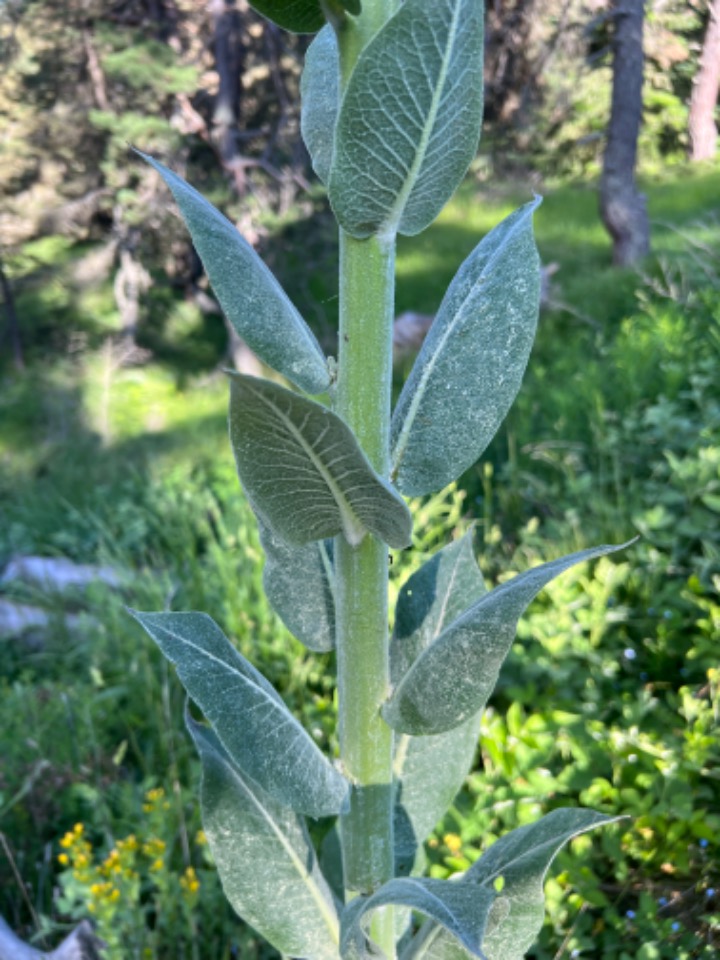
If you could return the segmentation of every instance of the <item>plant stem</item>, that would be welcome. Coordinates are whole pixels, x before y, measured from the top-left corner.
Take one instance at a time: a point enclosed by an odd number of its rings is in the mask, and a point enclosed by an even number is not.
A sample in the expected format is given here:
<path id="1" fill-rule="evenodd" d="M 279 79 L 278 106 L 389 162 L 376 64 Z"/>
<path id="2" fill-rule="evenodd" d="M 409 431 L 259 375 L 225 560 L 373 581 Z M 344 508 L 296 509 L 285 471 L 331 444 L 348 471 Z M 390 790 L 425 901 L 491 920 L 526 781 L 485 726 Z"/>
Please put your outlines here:
<path id="1" fill-rule="evenodd" d="M 344 771 L 354 784 L 350 813 L 341 822 L 346 889 L 367 894 L 393 876 L 392 817 L 392 731 L 380 716 L 379 705 L 387 698 L 389 684 L 387 610 L 387 546 L 369 536 L 355 549 L 341 536 L 336 543 L 336 617 L 340 743 Z M 338 412 L 353 429 L 376 471 L 387 476 L 390 403 L 394 249 L 383 249 L 375 239 L 360 242 L 341 235 L 341 295 L 340 352 L 336 400 Z"/>

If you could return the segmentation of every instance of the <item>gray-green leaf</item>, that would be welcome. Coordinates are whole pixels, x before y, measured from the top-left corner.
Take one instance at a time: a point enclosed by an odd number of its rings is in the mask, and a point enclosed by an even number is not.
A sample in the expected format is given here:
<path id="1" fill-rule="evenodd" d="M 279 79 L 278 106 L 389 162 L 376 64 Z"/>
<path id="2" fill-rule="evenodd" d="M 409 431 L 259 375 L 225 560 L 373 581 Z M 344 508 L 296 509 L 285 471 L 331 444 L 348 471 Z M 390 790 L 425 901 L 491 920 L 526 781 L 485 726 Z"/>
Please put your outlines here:
<path id="1" fill-rule="evenodd" d="M 173 194 L 223 311 L 238 333 L 263 361 L 308 393 L 319 394 L 326 390 L 331 381 L 325 356 L 315 337 L 271 272 L 230 221 L 181 178 L 150 156 L 139 154 L 160 173 Z"/>
<path id="2" fill-rule="evenodd" d="M 283 28 L 294 33 L 313 33 L 319 30 L 325 22 L 320 0 L 250 0 L 251 4 L 257 11 Z"/>
<path id="3" fill-rule="evenodd" d="M 457 727 L 484 707 L 496 683 L 500 668 L 511 647 L 519 618 L 537 593 L 555 577 L 575 564 L 614 552 L 628 546 L 624 544 L 617 546 L 602 546 L 578 552 L 534 568 L 501 585 L 480 599 L 455 621 L 421 654 L 402 679 L 382 711 L 385 719 L 395 730 L 416 735 L 438 734 Z"/>
<path id="4" fill-rule="evenodd" d="M 339 56 L 336 34 L 331 26 L 327 25 L 316 36 L 306 52 L 300 87 L 302 108 L 301 113 L 301 128 L 302 136 L 309 153 L 314 171 L 323 183 L 327 183 L 332 160 L 335 128 L 339 106 L 340 90 L 339 73 L 340 69 Z"/>
<path id="5" fill-rule="evenodd" d="M 537 198 L 509 216 L 482 240 L 453 279 L 394 410 L 391 429 L 393 474 L 400 490 L 407 495 L 421 495 L 439 490 L 457 478 L 479 458 L 499 428 L 519 390 L 535 336 L 540 298 L 540 263 L 532 232 L 532 215 L 541 201 Z"/>
<path id="6" fill-rule="evenodd" d="M 267 558 L 263 572 L 263 583 L 268 600 L 291 632 L 312 651 L 327 652 L 335 646 L 335 629 L 334 576 L 332 562 L 333 541 L 314 541 L 300 546 L 289 545 L 260 520 L 259 525 L 260 539 Z"/>
<path id="7" fill-rule="evenodd" d="M 197 723 L 188 714 L 186 721 L 201 758 L 202 768 L 201 804 L 204 830 L 227 898 L 238 914 L 284 955 L 315 960 L 338 960 L 339 918 L 333 896 L 320 870 L 304 821 L 298 815 L 269 796 L 234 764 L 213 731 Z M 278 910 L 278 897 L 282 890 L 282 906 Z"/>
<path id="8" fill-rule="evenodd" d="M 492 845 L 459 881 L 458 885 L 479 886 L 489 890 L 502 878 L 503 886 L 491 908 L 481 948 L 489 960 L 522 960 L 536 939 L 544 918 L 544 880 L 554 858 L 567 841 L 598 826 L 610 824 L 622 818 L 606 816 L 589 810 L 564 808 L 552 812 L 533 824 L 519 828 L 505 835 Z M 468 960 L 469 954 L 437 924 L 428 924 L 420 931 L 407 956 L 407 960 Z"/>
<path id="9" fill-rule="evenodd" d="M 434 736 L 414 737 L 404 734 L 397 735 L 393 768 L 398 790 L 396 820 L 396 860 L 399 872 L 417 872 L 422 862 L 421 844 L 443 815 L 461 787 L 472 764 L 482 715 L 478 712 L 453 730 Z M 400 592 L 396 610 L 395 628 L 390 650 L 392 683 L 397 684 L 422 652 L 429 647 L 449 624 L 486 593 L 486 587 L 474 556 L 471 530 L 463 538 L 450 544 L 437 553 L 407 580 Z"/>
<path id="10" fill-rule="evenodd" d="M 266 792 L 295 811 L 316 818 L 340 813 L 347 801 L 349 784 L 330 763 L 288 709 L 270 683 L 246 660 L 239 654 L 210 617 L 200 613 L 142 613 L 131 611 L 169 660 L 176 665 L 179 677 L 188 693 L 207 717 L 234 763 Z"/>
<path id="11" fill-rule="evenodd" d="M 378 956 L 366 947 L 366 929 L 371 911 L 387 905 L 400 905 L 422 913 L 436 921 L 464 946 L 472 956 L 484 957 L 481 947 L 489 911 L 495 897 L 495 891 L 479 886 L 440 880 L 413 878 L 397 878 L 390 881 L 369 897 L 357 897 L 348 904 L 341 915 L 341 954 L 344 960 L 364 960 L 369 956 Z"/>
<path id="12" fill-rule="evenodd" d="M 231 377 L 230 434 L 239 476 L 255 509 L 275 534 L 293 545 L 329 538 L 343 532 L 350 545 L 357 546 L 368 532 L 394 548 L 405 548 L 411 541 L 412 518 L 401 496 L 373 470 L 351 431 L 344 421 L 325 407 L 268 381 L 233 373 Z"/>
<path id="13" fill-rule="evenodd" d="M 483 52 L 483 5 L 481 0 L 407 0 L 360 54 L 340 107 L 329 187 L 330 202 L 341 227 L 358 239 L 372 235 L 418 234 L 432 222 L 458 186 L 477 150 L 482 122 Z"/>

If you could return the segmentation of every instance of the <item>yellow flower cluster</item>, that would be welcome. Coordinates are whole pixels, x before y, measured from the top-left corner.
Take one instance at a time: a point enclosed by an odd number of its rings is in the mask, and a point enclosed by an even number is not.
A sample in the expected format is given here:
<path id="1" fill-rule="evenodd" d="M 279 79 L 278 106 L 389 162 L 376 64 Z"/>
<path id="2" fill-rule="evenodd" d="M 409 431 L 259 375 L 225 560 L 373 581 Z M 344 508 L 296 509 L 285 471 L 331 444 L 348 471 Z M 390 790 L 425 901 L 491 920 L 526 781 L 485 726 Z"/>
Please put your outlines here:
<path id="1" fill-rule="evenodd" d="M 194 899 L 200 888 L 200 884 L 193 866 L 188 866 L 181 877 L 179 882 L 184 894 L 188 900 Z"/>
<path id="2" fill-rule="evenodd" d="M 92 846 L 85 836 L 83 823 L 76 823 L 73 828 L 64 835 L 60 842 L 63 851 L 58 858 L 59 862 L 64 866 L 72 866 L 75 879 L 82 883 L 89 879 L 89 870 L 92 860 Z"/>
<path id="3" fill-rule="evenodd" d="M 169 801 L 165 799 L 165 791 L 162 787 L 152 789 L 147 792 L 143 806 L 143 812 L 151 814 L 160 810 L 167 811 L 171 808 Z"/>

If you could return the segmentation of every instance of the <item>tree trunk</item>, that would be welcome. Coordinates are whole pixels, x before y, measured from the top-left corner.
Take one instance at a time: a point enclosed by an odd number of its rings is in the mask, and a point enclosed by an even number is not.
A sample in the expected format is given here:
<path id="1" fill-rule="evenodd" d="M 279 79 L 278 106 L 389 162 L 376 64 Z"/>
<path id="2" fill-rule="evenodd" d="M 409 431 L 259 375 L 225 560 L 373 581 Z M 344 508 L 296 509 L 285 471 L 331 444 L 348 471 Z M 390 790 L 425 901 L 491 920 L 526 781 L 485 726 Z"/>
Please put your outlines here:
<path id="1" fill-rule="evenodd" d="M 716 152 L 717 128 L 715 121 L 715 112 L 720 86 L 720 0 L 709 0 L 709 19 L 704 39 L 699 66 L 694 82 L 689 114 L 689 129 L 690 147 L 689 156 L 692 161 L 712 160 Z"/>
<path id="2" fill-rule="evenodd" d="M 649 253 L 649 228 L 645 197 L 638 191 L 635 181 L 638 137 L 642 113 L 643 55 L 644 0 L 614 0 L 613 73 L 612 101 L 600 192 L 600 207 L 602 219 L 613 240 L 613 260 L 616 265 L 626 266 L 634 263 Z"/>
<path id="3" fill-rule="evenodd" d="M 243 65 L 242 22 L 234 0 L 212 0 L 210 7 L 215 27 L 214 48 L 219 85 L 213 116 L 214 134 L 223 166 L 233 177 L 237 193 L 241 196 L 245 191 L 245 168 L 238 149 L 237 128 L 240 106 L 240 79 Z"/>

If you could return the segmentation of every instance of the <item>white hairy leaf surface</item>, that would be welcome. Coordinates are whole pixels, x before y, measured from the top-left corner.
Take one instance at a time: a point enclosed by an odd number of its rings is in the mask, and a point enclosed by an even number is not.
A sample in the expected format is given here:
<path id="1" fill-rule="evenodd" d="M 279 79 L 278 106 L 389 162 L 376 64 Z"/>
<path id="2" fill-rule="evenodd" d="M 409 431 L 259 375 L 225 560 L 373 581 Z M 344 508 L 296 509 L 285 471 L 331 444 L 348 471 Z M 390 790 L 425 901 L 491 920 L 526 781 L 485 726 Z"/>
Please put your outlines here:
<path id="1" fill-rule="evenodd" d="M 231 222 L 184 180 L 150 156 L 140 153 L 143 158 L 160 173 L 174 197 L 223 311 L 238 333 L 259 358 L 307 393 L 318 394 L 326 390 L 330 383 L 327 362 L 319 343 L 272 273 Z"/>
<path id="2" fill-rule="evenodd" d="M 418 234 L 433 221 L 461 181 L 476 152 L 481 132 L 483 97 L 483 5 L 481 0 L 407 0 L 363 50 L 350 78 L 339 111 L 329 183 L 329 197 L 340 226 L 354 237 L 409 235 Z"/>
<path id="3" fill-rule="evenodd" d="M 340 61 L 336 35 L 332 27 L 328 24 L 316 36 L 307 50 L 301 80 L 301 133 L 309 153 L 314 171 L 320 180 L 327 185 L 329 177 L 333 153 L 335 129 L 339 107 L 340 91 Z"/>
<path id="4" fill-rule="evenodd" d="M 500 427 L 519 390 L 535 337 L 540 297 L 540 262 L 532 232 L 532 217 L 541 200 L 537 198 L 509 216 L 488 234 L 467 258 L 450 285 L 393 412 L 391 429 L 392 471 L 400 490 L 407 495 L 421 495 L 440 490 L 477 461 Z"/>
<path id="5" fill-rule="evenodd" d="M 533 598 L 554 578 L 575 564 L 615 552 L 628 546 L 601 546 L 581 551 L 534 568 L 504 583 L 482 597 L 446 628 L 416 660 L 401 680 L 383 709 L 383 717 L 396 731 L 418 735 L 439 734 L 457 727 L 483 709 L 496 684 L 500 669 L 512 645 L 519 618 Z"/>
<path id="6" fill-rule="evenodd" d="M 263 584 L 267 598 L 286 626 L 309 649 L 319 653 L 333 649 L 335 642 L 335 617 L 333 551 L 333 541 L 315 541 L 298 546 L 291 545 L 273 533 L 271 529 L 260 520 L 259 525 L 260 539 L 266 558 L 263 574 Z"/>
<path id="7" fill-rule="evenodd" d="M 267 794 L 235 765 L 212 730 L 195 722 L 188 714 L 186 722 L 200 755 L 202 767 L 201 802 L 203 826 L 227 899 L 241 918 L 253 927 L 273 946 L 284 955 L 312 960 L 338 960 L 339 918 L 333 896 L 321 872 L 303 819 Z"/>
<path id="8" fill-rule="evenodd" d="M 397 803 L 401 808 L 396 815 L 396 860 L 404 873 L 416 868 L 422 857 L 421 845 L 451 804 L 471 768 L 478 738 L 481 716 L 479 711 L 459 726 L 445 733 L 418 737 L 402 734 L 396 735 L 393 768 L 398 790 Z M 400 591 L 396 609 L 395 627 L 390 649 L 391 681 L 397 685 L 415 661 L 457 617 L 487 592 L 486 587 L 474 556 L 471 532 L 442 549 L 409 578 Z"/>
<path id="9" fill-rule="evenodd" d="M 390 905 L 406 907 L 423 914 L 435 921 L 464 946 L 471 956 L 484 958 L 481 947 L 488 915 L 495 896 L 495 890 L 475 885 L 462 885 L 448 881 L 423 878 L 395 878 L 368 897 L 357 897 L 347 905 L 341 915 L 341 953 L 343 960 L 363 960 L 377 955 L 368 944 L 367 931 L 373 910 Z"/>
<path id="10" fill-rule="evenodd" d="M 177 669 L 178 675 L 188 693 L 212 725 L 225 749 L 239 769 L 279 802 L 300 813 L 316 818 L 340 813 L 347 801 L 349 786 L 290 712 L 270 683 L 237 651 L 210 617 L 201 613 L 144 613 L 130 611 Z"/>
<path id="11" fill-rule="evenodd" d="M 564 844 L 571 839 L 596 827 L 610 824 L 622 818 L 606 816 L 591 810 L 564 808 L 552 812 L 533 824 L 516 829 L 497 840 L 457 882 L 458 886 L 470 885 L 494 891 L 496 883 L 502 879 L 502 888 L 491 907 L 482 943 L 482 949 L 488 960 L 522 960 L 535 941 L 544 919 L 544 881 L 551 863 Z M 403 960 L 468 960 L 472 955 L 467 951 L 438 924 L 429 923 L 422 928 L 411 946 L 404 955 Z"/>
<path id="12" fill-rule="evenodd" d="M 230 435 L 240 479 L 254 508 L 276 536 L 296 545 L 329 538 L 342 533 L 351 545 L 356 547 L 369 532 L 394 548 L 403 548 L 410 544 L 412 521 L 408 508 L 400 495 L 373 470 L 352 432 L 342 419 L 325 407 L 268 381 L 233 373 L 231 377 Z"/>

